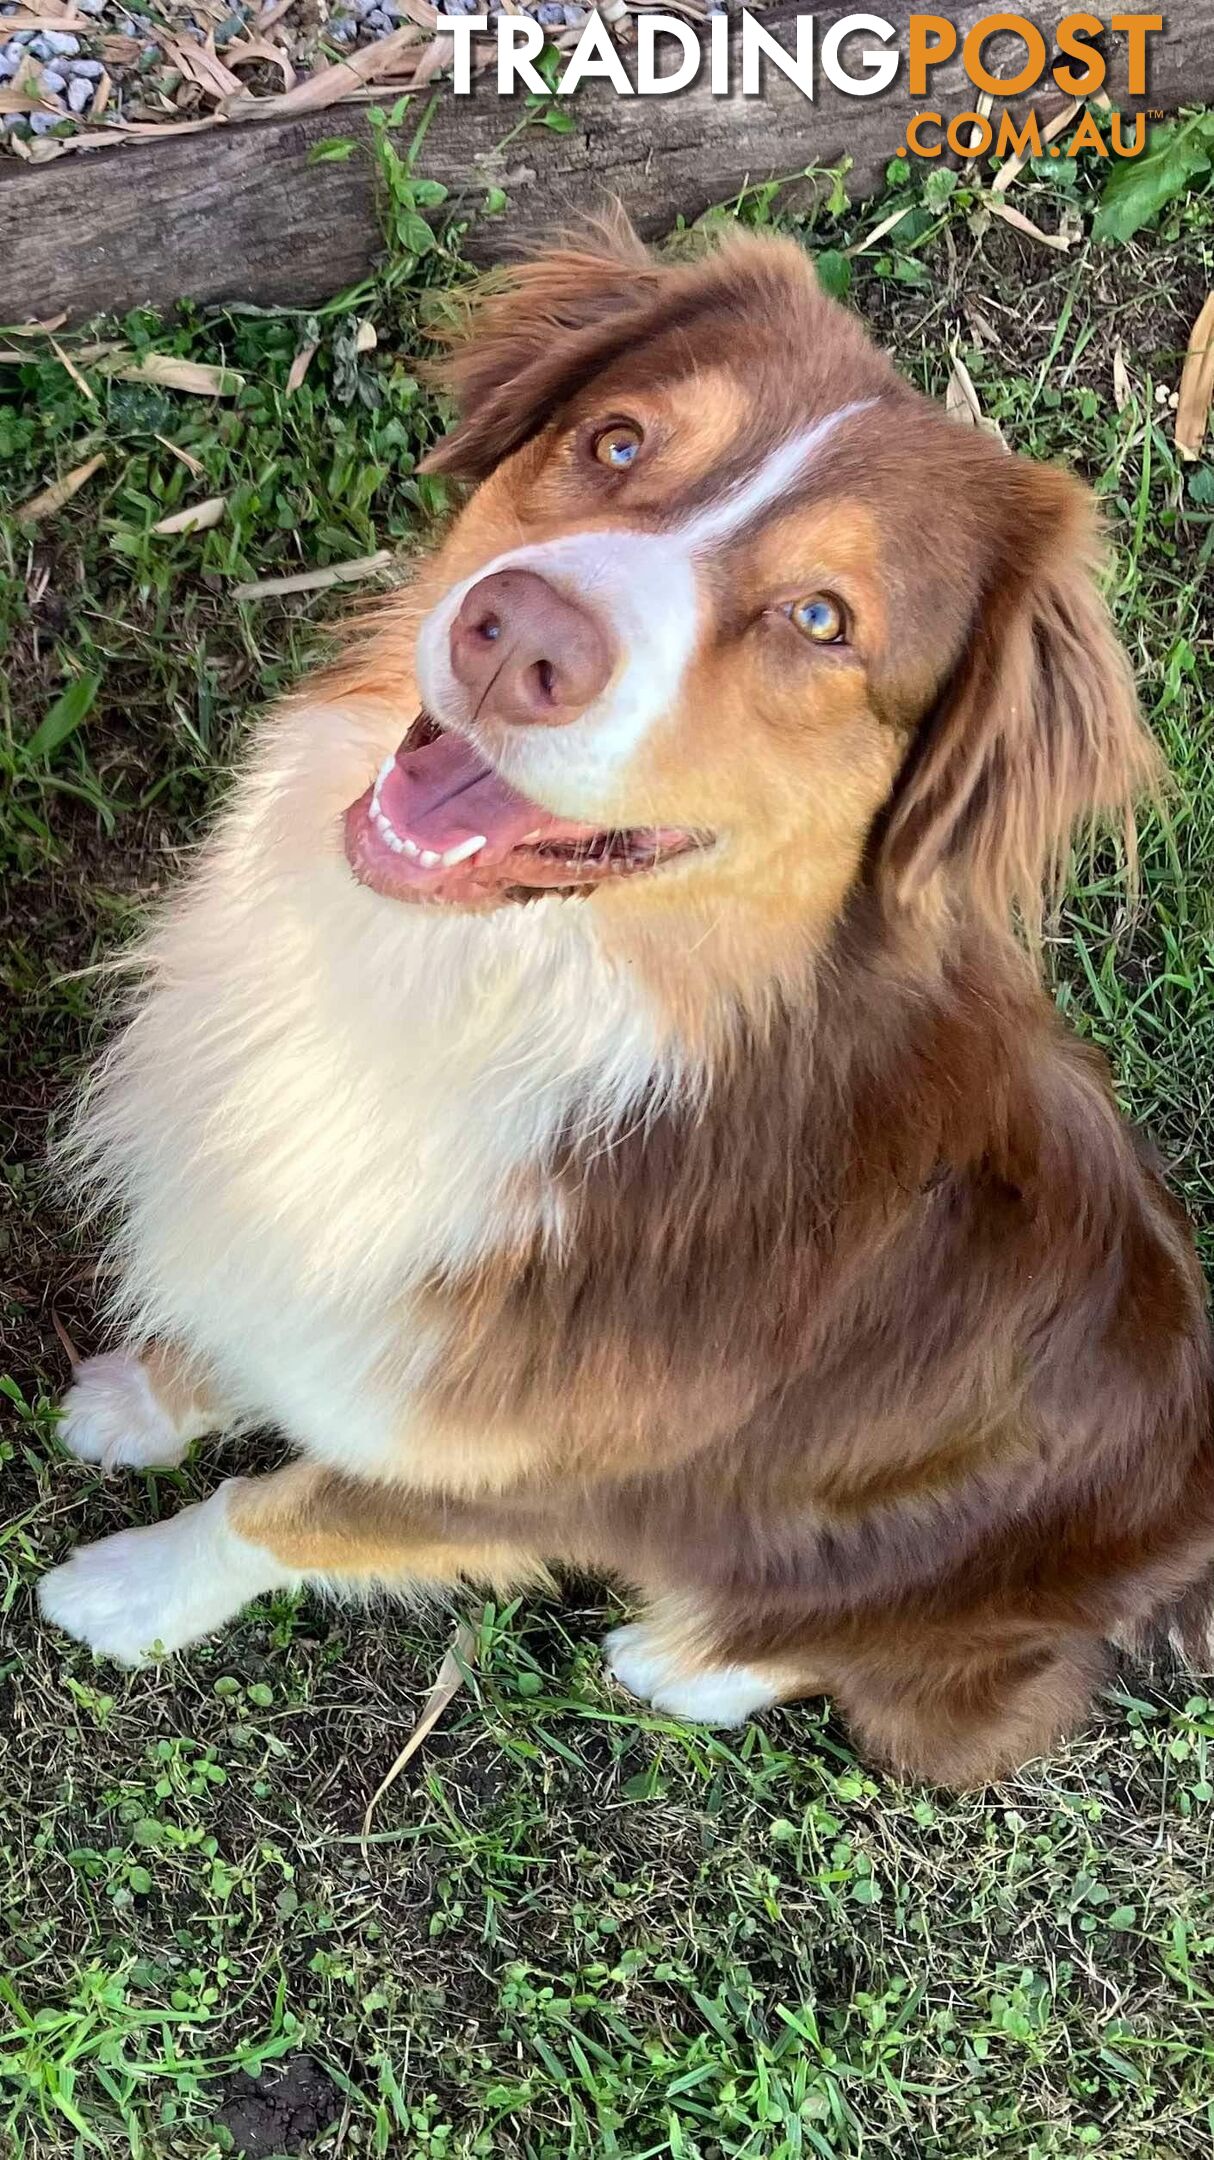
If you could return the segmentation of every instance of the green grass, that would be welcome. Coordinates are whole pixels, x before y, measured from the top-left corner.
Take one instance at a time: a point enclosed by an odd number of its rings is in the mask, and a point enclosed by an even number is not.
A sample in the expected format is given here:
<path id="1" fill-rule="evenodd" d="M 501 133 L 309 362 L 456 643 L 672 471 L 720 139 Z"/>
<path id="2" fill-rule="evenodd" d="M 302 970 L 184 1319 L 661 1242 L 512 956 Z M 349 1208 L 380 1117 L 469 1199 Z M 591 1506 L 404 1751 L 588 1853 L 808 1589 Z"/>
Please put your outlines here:
<path id="1" fill-rule="evenodd" d="M 470 1682 L 358 1839 L 365 1802 L 412 1726 L 447 1643 L 447 1620 L 278 1601 L 161 1670 L 124 1677 L 38 1627 L 29 1596 L 39 1571 L 76 1539 L 170 1510 L 214 1485 L 215 1462 L 111 1484 L 57 1454 L 50 1406 L 65 1377 L 55 1315 L 84 1348 L 94 1340 L 93 1245 L 63 1218 L 43 1168 L 46 1129 L 100 1024 L 104 986 L 85 971 L 123 945 L 147 900 L 179 872 L 248 719 L 322 648 L 335 599 L 234 602 L 234 584 L 419 542 L 443 503 L 414 466 L 441 419 L 415 374 L 428 322 L 462 272 L 454 249 L 405 260 L 412 196 L 398 173 L 390 269 L 313 319 L 232 311 L 162 326 L 142 317 L 63 341 L 89 396 L 43 336 L 0 365 L 0 762 L 0 987 L 11 1145 L 4 1164 L 5 1524 L 0 1533 L 0 2145 L 6 2153 L 203 2157 L 229 2149 L 247 2071 L 302 2074 L 310 2109 L 281 2130 L 290 2150 L 310 2124 L 328 2154 L 784 2160 L 810 2155 L 932 2160 L 1207 2155 L 1214 2132 L 1214 1697 L 1179 1676 L 1126 1673 L 1082 1743 L 991 1794 L 952 1802 L 876 1777 L 858 1763 L 828 1709 L 812 1703 L 724 1739 L 631 1712 L 602 1685 L 595 1655 L 608 1601 L 596 1587 L 482 1616 Z M 1012 198 L 1047 226 L 1071 217 L 1079 242 L 1056 256 L 993 224 L 973 192 L 938 175 L 889 239 L 847 259 L 890 204 L 795 227 L 914 378 L 939 393 L 956 349 L 1013 446 L 1075 463 L 1101 490 L 1115 543 L 1112 598 L 1177 782 L 1168 823 L 1146 831 L 1141 901 L 1127 914 L 1110 859 L 1082 874 L 1048 949 L 1060 1003 L 1111 1055 L 1125 1107 L 1152 1129 L 1202 1230 L 1214 1229 L 1213 724 L 1209 702 L 1214 467 L 1178 468 L 1165 398 L 1214 267 L 1210 193 L 1173 205 L 1158 232 L 1116 249 L 1092 243 L 1093 177 L 1052 166 Z M 217 400 L 117 378 L 97 341 L 234 368 L 244 386 Z M 28 529 L 11 509 L 101 450 L 107 462 L 63 511 Z M 158 518 L 215 493 L 228 498 L 224 522 L 194 537 L 153 537 Z M 318 346 L 301 390 L 285 391 L 294 354 Z M 1118 342 L 1131 390 L 1121 411 L 1112 392 Z M 773 215 L 761 190 L 739 208 L 752 221 Z"/>

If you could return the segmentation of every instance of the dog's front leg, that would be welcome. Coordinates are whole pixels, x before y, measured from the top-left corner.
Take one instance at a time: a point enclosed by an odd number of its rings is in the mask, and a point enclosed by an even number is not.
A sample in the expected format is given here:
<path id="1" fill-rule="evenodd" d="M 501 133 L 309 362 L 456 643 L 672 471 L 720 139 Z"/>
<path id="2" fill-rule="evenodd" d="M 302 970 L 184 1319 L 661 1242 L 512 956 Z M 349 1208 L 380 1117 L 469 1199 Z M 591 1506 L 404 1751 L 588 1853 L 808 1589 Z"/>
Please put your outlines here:
<path id="1" fill-rule="evenodd" d="M 475 1518 L 459 1504 L 352 1479 L 300 1462 L 264 1478 L 228 1480 L 210 1499 L 152 1526 L 122 1532 L 79 1549 L 42 1579 L 39 1594 L 44 1616 L 97 1651 L 130 1666 L 184 1646 L 220 1628 L 254 1598 L 268 1591 L 313 1585 L 336 1590 L 430 1587 L 474 1579 L 499 1589 L 548 1580 L 542 1560 L 516 1533 Z"/>
<path id="2" fill-rule="evenodd" d="M 120 1467 L 176 1467 L 197 1438 L 222 1430 L 228 1421 L 221 1395 L 211 1379 L 187 1353 L 171 1343 L 152 1343 L 142 1350 L 123 1349 L 84 1360 L 74 1371 L 73 1383 L 62 1404 L 59 1440 L 79 1460 L 98 1463 L 105 1470 Z"/>

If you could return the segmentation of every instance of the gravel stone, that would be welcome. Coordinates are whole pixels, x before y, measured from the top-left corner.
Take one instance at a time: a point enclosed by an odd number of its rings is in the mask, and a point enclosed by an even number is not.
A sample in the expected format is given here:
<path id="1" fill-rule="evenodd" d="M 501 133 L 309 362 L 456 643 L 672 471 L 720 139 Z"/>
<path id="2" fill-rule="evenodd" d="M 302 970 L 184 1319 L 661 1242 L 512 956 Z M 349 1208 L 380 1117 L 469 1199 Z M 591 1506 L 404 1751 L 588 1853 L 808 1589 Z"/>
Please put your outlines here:
<path id="1" fill-rule="evenodd" d="M 29 130 L 38 137 L 47 134 L 59 124 L 60 116 L 52 114 L 36 112 L 28 116 Z"/>
<path id="2" fill-rule="evenodd" d="M 42 88 L 54 94 L 61 94 L 67 89 L 67 77 L 58 69 L 48 65 L 42 70 L 41 83 Z"/>
<path id="3" fill-rule="evenodd" d="M 90 108 L 95 94 L 92 83 L 88 79 L 81 77 L 74 77 L 67 86 L 67 103 L 72 113 L 79 117 Z"/>

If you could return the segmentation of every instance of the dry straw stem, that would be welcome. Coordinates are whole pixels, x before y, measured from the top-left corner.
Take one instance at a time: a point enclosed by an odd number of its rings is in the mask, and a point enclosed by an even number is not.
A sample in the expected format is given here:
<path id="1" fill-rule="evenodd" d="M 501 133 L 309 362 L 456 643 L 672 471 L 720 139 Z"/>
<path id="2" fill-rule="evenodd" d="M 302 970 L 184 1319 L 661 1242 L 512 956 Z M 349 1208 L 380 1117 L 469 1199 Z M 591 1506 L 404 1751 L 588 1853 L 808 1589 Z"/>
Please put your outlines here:
<path id="1" fill-rule="evenodd" d="M 476 1638 L 467 1621 L 460 1621 L 421 1713 L 407 1741 L 370 1799 L 364 1817 L 361 1834 L 364 1855 L 375 1811 L 380 1801 L 417 1751 L 463 1685 L 467 1670 L 475 1660 Z"/>
<path id="2" fill-rule="evenodd" d="M 391 550 L 383 549 L 365 557 L 352 559 L 310 571 L 241 584 L 233 589 L 232 599 L 244 601 L 298 593 L 324 590 L 340 584 L 360 581 L 389 568 L 393 559 Z"/>

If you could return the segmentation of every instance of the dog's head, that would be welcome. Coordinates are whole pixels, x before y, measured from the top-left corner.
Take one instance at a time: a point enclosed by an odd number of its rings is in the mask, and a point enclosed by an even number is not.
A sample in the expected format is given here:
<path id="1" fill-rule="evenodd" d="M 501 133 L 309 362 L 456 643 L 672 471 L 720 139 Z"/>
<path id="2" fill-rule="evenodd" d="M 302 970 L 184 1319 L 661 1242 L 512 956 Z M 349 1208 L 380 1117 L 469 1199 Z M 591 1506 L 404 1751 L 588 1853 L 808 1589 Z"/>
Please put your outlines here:
<path id="1" fill-rule="evenodd" d="M 896 910 L 943 886 L 988 915 L 1036 907 L 1078 821 L 1124 807 L 1152 770 L 1127 668 L 1091 581 L 1092 525 L 1086 492 L 1066 474 L 1010 456 L 984 433 L 962 429 L 899 378 L 856 321 L 822 294 L 806 257 L 790 242 L 740 236 L 701 261 L 662 265 L 618 227 L 588 247 L 551 251 L 486 289 L 449 370 L 460 421 L 427 463 L 477 487 L 436 560 L 439 598 L 424 620 L 415 657 L 423 715 L 347 818 L 347 851 L 360 877 L 393 896 L 481 909 L 556 891 L 617 914 L 687 902 L 821 926 L 863 878 Z"/>

